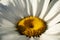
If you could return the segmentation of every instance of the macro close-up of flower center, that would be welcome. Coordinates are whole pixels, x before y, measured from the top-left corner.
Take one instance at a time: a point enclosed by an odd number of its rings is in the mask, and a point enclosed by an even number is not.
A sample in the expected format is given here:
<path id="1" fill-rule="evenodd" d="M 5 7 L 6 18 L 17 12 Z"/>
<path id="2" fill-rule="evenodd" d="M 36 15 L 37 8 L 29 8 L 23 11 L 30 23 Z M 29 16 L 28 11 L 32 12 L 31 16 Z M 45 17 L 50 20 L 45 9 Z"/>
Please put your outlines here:
<path id="1" fill-rule="evenodd" d="M 47 27 L 46 22 L 41 19 L 37 17 L 30 16 L 25 18 L 24 18 L 17 23 L 17 30 L 18 30 L 20 34 L 25 35 L 29 37 L 33 36 L 34 38 L 34 36 L 39 37 L 39 35 L 41 35 L 44 31 L 45 33 L 45 31 Z"/>
<path id="2" fill-rule="evenodd" d="M 0 40 L 60 40 L 60 0 L 0 0 Z"/>

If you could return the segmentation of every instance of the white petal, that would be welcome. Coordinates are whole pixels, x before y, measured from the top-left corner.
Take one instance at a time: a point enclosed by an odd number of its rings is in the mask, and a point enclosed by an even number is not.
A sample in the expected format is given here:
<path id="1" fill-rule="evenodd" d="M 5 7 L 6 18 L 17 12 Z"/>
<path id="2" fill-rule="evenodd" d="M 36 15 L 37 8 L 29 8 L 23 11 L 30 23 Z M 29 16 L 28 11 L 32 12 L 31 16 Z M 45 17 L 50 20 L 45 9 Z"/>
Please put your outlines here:
<path id="1" fill-rule="evenodd" d="M 58 15 L 54 18 L 54 19 L 49 22 L 48 21 L 48 26 L 51 26 L 59 23 L 60 21 L 60 14 Z"/>
<path id="2" fill-rule="evenodd" d="M 35 40 L 40 40 L 40 37 L 35 37 Z"/>
<path id="3" fill-rule="evenodd" d="M 3 5 L 8 5 L 8 0 L 1 0 L 0 3 L 5 4 Z"/>
<path id="4" fill-rule="evenodd" d="M 37 3 L 37 10 L 36 8 L 37 11 L 35 15 L 38 17 L 40 16 L 43 6 L 44 2 L 44 0 L 38 0 Z"/>
<path id="5" fill-rule="evenodd" d="M 12 13 L 17 16 L 21 17 L 28 16 L 27 9 L 27 5 L 26 0 L 9 0 L 11 1 L 7 2 L 9 4 L 4 6 L 7 6 Z M 24 4 L 23 5 L 23 3 L 24 3 Z M 3 3 L 3 5 L 4 5 L 4 4 Z M 25 5 L 25 6 L 24 7 L 24 5 Z"/>
<path id="6" fill-rule="evenodd" d="M 34 40 L 34 38 L 32 37 L 29 39 L 27 40 Z"/>
<path id="7" fill-rule="evenodd" d="M 46 13 L 48 13 L 50 10 L 58 0 L 52 0 L 48 6 L 48 9 Z"/>
<path id="8" fill-rule="evenodd" d="M 14 27 L 15 25 L 9 21 L 5 19 L 1 18 L 0 18 L 2 22 L 2 24 L 0 24 L 1 26 L 6 27 Z"/>
<path id="9" fill-rule="evenodd" d="M 33 15 L 32 9 L 32 5 L 30 1 L 31 0 L 26 0 L 27 4 L 27 11 L 30 16 Z"/>
<path id="10" fill-rule="evenodd" d="M 17 30 L 16 32 L 14 28 L 0 28 L 0 35 L 5 34 L 13 33 L 17 32 Z"/>
<path id="11" fill-rule="evenodd" d="M 52 26 L 49 26 L 51 27 L 47 29 L 45 33 L 46 34 L 51 34 L 55 35 L 56 33 L 56 35 L 60 34 L 60 23 L 58 24 L 56 24 Z"/>
<path id="12" fill-rule="evenodd" d="M 16 16 L 17 14 L 24 17 L 29 15 L 27 11 L 27 5 L 28 7 L 27 2 L 26 0 L 13 0 L 15 4 L 15 9 L 17 13 Z"/>
<path id="13" fill-rule="evenodd" d="M 33 15 L 34 16 L 35 16 L 37 9 L 37 0 L 30 0 L 32 5 Z"/>
<path id="14" fill-rule="evenodd" d="M 15 25 L 13 24 L 9 21 L 5 19 L 1 18 L 0 19 L 1 19 L 0 22 L 0 34 L 5 33 L 7 33 L 11 31 L 16 30 Z"/>
<path id="15" fill-rule="evenodd" d="M 42 11 L 40 16 L 39 17 L 39 18 L 43 18 L 44 14 L 45 15 L 48 5 L 50 1 L 51 0 L 45 0 Z"/>
<path id="16" fill-rule="evenodd" d="M 47 10 L 44 16 L 43 15 L 43 19 L 44 19 L 50 10 L 58 0 L 50 0 Z"/>
<path id="17" fill-rule="evenodd" d="M 60 40 L 60 35 L 49 35 L 43 34 L 42 36 L 41 34 L 40 40 Z"/>
<path id="18" fill-rule="evenodd" d="M 60 13 L 60 1 L 57 1 L 53 7 L 52 8 L 44 19 L 46 21 L 50 20 L 52 17 L 58 14 L 59 11 Z"/>
<path id="19" fill-rule="evenodd" d="M 26 40 L 28 39 L 24 36 L 16 34 L 6 34 L 8 35 L 3 35 L 2 38 L 2 40 Z"/>
<path id="20" fill-rule="evenodd" d="M 17 29 L 13 27 L 0 27 L 0 34 L 6 34 L 12 32 L 12 33 L 17 31 L 14 31 Z"/>
<path id="21" fill-rule="evenodd" d="M 17 21 L 18 19 L 18 15 L 17 17 L 11 9 L 10 11 L 10 8 L 2 4 L 0 4 L 0 14 L 1 12 L 0 18 L 3 18 L 8 20 L 12 22 L 13 23 Z M 20 17 L 19 18 L 20 20 Z"/>

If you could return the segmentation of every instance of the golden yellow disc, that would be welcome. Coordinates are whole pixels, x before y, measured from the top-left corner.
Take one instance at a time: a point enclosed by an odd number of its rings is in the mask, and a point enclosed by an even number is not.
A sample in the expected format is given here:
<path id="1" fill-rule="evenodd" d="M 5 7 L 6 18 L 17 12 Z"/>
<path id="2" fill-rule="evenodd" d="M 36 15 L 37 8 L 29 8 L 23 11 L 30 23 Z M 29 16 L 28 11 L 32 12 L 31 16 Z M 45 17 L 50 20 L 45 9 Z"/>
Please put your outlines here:
<path id="1" fill-rule="evenodd" d="M 36 36 L 37 37 L 43 33 L 43 31 L 44 33 L 47 27 L 46 23 L 44 23 L 46 22 L 41 19 L 37 17 L 30 16 L 28 17 L 27 17 L 23 19 L 18 21 L 17 26 L 17 30 L 18 30 L 20 34 L 25 35 L 29 37 L 33 36 L 34 38 Z"/>

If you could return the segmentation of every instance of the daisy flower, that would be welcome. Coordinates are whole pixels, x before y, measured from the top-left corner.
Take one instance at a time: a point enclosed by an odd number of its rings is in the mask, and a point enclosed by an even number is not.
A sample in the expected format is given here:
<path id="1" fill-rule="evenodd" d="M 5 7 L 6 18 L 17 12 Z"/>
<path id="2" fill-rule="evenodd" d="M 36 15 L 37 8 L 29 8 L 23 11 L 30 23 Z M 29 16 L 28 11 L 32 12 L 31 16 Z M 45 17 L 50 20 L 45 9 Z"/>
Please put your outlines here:
<path id="1" fill-rule="evenodd" d="M 60 0 L 0 0 L 0 40 L 60 40 Z"/>

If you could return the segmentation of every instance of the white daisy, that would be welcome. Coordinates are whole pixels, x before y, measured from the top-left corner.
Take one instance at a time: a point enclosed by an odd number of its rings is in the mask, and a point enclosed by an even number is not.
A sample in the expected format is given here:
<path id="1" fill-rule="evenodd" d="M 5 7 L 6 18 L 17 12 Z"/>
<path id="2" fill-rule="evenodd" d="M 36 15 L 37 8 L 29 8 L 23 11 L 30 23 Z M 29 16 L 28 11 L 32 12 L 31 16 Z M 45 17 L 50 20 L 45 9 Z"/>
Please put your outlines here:
<path id="1" fill-rule="evenodd" d="M 1 0 L 0 3 L 0 40 L 60 40 L 60 0 Z M 20 31 L 21 28 L 20 26 L 20 25 L 24 26 L 22 25 L 27 26 L 30 26 L 31 23 L 29 23 L 32 21 L 30 21 L 29 20 L 33 19 L 34 19 L 34 22 L 31 22 L 35 25 L 33 26 L 37 29 L 41 28 L 39 29 L 41 30 L 37 30 L 35 34 L 33 30 L 33 33 L 31 29 L 31 32 L 30 29 L 27 30 L 27 33 L 24 29 L 22 29 L 23 34 L 22 32 L 23 35 L 19 35 L 22 34 L 21 33 L 21 29 Z M 20 28 L 15 29 L 17 28 L 16 27 L 16 23 L 18 23 L 18 26 L 17 27 L 19 26 Z M 18 33 L 19 32 L 14 30 L 18 30 L 19 29 L 19 30 L 20 34 Z M 41 37 L 36 37 L 36 36 L 40 36 Z M 29 28 L 30 28 L 31 27 L 26 27 Z M 27 34 L 28 37 L 26 37 Z M 31 38 L 29 38 L 30 35 Z M 40 21 L 43 20 L 45 21 Z M 24 33 L 23 30 L 25 31 Z M 29 21 L 28 23 L 27 21 Z M 45 23 L 46 21 L 46 25 Z M 47 26 L 47 30 L 46 28 Z M 41 29 L 42 27 L 42 31 Z M 25 25 L 24 24 L 25 22 Z"/>

